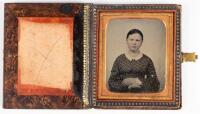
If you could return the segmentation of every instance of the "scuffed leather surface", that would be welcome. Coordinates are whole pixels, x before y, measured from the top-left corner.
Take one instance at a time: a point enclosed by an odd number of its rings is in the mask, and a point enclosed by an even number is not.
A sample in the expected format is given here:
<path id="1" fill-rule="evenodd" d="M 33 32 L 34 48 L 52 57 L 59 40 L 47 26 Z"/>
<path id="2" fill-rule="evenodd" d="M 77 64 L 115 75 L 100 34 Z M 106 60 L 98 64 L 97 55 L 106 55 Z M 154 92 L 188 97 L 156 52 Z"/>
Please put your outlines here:
<path id="1" fill-rule="evenodd" d="M 48 108 L 52 109 L 63 108 L 63 109 L 68 108 L 82 108 L 83 104 L 81 99 L 82 91 L 82 79 L 83 67 L 82 69 L 83 63 L 83 25 L 83 4 L 54 4 L 56 3 L 50 4 L 26 4 L 20 3 L 18 4 L 12 3 L 8 4 L 5 4 L 5 8 L 4 37 L 4 88 L 3 107 L 6 108 Z M 17 17 L 65 17 L 70 16 L 74 17 L 74 52 L 73 57 L 74 55 L 73 65 L 74 71 L 73 69 L 74 74 L 73 79 L 73 84 L 75 96 L 23 96 L 17 95 L 16 86 L 17 82 L 18 52 L 18 44 L 17 29 L 18 25 L 17 21 Z"/>

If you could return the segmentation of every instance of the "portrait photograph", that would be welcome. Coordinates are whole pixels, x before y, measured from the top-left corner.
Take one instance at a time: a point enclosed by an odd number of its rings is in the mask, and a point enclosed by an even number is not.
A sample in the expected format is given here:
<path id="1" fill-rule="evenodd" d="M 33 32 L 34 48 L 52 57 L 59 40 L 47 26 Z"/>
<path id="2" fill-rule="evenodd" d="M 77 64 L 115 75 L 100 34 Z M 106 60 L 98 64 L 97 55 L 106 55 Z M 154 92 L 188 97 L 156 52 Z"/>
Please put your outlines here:
<path id="1" fill-rule="evenodd" d="M 107 42 L 106 47 L 107 45 L 106 58 L 107 58 L 106 65 L 106 71 L 107 87 L 109 91 L 116 92 L 157 92 L 162 91 L 165 85 L 165 27 L 162 21 L 154 19 L 114 19 L 109 22 L 107 32 Z"/>
<path id="2" fill-rule="evenodd" d="M 175 90 L 176 86 L 175 81 L 176 73 L 175 75 L 176 67 L 176 53 L 175 49 L 176 45 L 176 24 L 174 23 L 175 15 L 175 10 L 170 11 L 160 10 L 130 10 L 122 9 L 118 10 L 107 7 L 102 7 L 98 6 L 100 7 L 97 11 L 96 23 L 95 27 L 97 32 L 96 33 L 97 44 L 96 45 L 96 73 L 95 82 L 93 87 L 93 91 L 95 91 L 93 95 L 99 105 L 104 105 L 106 106 L 112 104 L 117 106 L 120 105 L 120 106 L 127 105 L 136 106 L 141 103 L 146 103 L 146 105 L 150 105 L 153 103 L 161 102 L 164 104 L 167 102 L 171 102 L 175 101 L 176 97 Z"/>

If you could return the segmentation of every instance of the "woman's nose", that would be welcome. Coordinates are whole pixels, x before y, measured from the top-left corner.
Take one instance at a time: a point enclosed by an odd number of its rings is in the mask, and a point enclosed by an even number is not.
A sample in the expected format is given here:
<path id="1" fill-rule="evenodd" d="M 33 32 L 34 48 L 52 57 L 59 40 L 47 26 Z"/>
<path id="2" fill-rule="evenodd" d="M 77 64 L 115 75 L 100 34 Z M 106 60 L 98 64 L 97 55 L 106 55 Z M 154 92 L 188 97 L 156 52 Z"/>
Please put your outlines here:
<path id="1" fill-rule="evenodd" d="M 131 42 L 135 45 L 136 45 L 136 41 Z"/>

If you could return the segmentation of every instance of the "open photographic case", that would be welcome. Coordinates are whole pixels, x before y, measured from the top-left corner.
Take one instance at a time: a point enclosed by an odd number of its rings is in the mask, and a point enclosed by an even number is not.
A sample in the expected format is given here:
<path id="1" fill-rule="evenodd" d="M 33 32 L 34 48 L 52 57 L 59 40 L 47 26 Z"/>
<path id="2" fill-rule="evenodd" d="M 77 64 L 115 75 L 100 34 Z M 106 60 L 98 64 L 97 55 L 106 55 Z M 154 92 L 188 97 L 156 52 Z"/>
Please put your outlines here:
<path id="1" fill-rule="evenodd" d="M 92 4 L 70 3 L 5 3 L 4 33 L 4 87 L 3 108 L 30 108 L 39 109 L 43 108 L 54 109 L 73 109 L 92 108 L 125 109 L 181 109 L 181 63 L 185 61 L 194 61 L 198 57 L 193 53 L 183 53 L 181 50 L 181 5 L 171 4 L 128 4 L 124 5 L 116 4 Z"/>

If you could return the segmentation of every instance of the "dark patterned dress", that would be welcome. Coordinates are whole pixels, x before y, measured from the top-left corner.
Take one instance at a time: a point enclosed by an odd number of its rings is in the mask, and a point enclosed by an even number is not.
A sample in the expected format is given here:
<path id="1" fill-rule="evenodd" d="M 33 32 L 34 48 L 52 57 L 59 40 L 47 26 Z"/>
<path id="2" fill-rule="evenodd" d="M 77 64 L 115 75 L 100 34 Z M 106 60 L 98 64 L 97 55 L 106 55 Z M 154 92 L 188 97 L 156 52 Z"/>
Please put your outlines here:
<path id="1" fill-rule="evenodd" d="M 123 55 L 118 56 L 114 62 L 109 80 L 108 79 L 109 90 L 113 92 L 156 92 L 159 90 L 160 84 L 157 77 L 154 65 L 152 61 L 149 57 L 144 54 L 143 55 L 140 59 L 136 60 L 129 60 L 124 53 Z M 137 78 L 142 82 L 142 86 L 139 88 L 128 88 L 128 86 L 126 85 L 122 85 L 122 81 L 127 78 Z"/>

